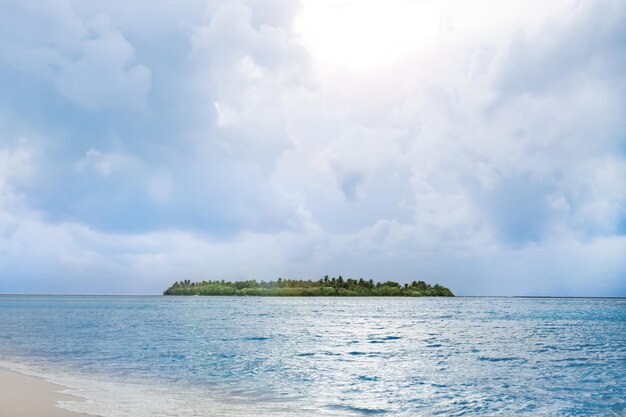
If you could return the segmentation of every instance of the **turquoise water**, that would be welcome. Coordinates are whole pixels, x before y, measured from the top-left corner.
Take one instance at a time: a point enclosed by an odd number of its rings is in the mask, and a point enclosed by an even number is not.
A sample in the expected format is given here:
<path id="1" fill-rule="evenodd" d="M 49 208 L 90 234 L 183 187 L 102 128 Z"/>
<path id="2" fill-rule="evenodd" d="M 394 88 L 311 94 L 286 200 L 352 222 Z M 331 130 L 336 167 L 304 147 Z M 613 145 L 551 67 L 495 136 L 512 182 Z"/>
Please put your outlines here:
<path id="1" fill-rule="evenodd" d="M 240 416 L 253 415 L 304 416 L 330 415 L 335 416 L 481 416 L 485 415 L 626 416 L 626 299 L 399 298 L 304 298 L 0 296 L 0 358 L 3 364 L 61 382 L 91 401 L 65 404 L 68 408 L 108 416 Z"/>

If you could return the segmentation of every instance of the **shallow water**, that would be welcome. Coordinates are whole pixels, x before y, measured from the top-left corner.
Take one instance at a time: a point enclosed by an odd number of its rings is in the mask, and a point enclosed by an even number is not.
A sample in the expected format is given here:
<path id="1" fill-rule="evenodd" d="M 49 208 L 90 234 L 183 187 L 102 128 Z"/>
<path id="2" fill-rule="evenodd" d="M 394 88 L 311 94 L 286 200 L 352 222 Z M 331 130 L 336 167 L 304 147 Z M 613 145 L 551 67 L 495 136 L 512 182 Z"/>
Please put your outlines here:
<path id="1" fill-rule="evenodd" d="M 347 416 L 370 415 L 407 416 L 549 415 L 554 416 L 626 416 L 626 299 L 415 298 L 292 298 L 0 296 L 0 358 L 9 366 L 46 377 L 69 386 L 91 401 L 66 404 L 67 408 L 108 416 L 234 416 L 257 415 L 296 416 Z"/>

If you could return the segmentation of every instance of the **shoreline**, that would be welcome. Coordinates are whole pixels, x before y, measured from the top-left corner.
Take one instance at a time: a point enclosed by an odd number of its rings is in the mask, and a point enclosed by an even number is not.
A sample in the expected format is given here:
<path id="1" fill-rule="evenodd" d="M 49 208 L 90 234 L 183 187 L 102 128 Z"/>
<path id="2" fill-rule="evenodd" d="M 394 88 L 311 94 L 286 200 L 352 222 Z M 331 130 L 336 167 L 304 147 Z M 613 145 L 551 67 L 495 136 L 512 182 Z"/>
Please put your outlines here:
<path id="1" fill-rule="evenodd" d="M 60 407 L 60 402 L 67 401 L 80 401 L 85 399 L 65 393 L 70 388 L 45 380 L 43 378 L 27 375 L 0 365 L 0 392 L 4 394 L 0 396 L 0 410 L 13 417 L 95 417 L 89 415 L 70 411 Z"/>

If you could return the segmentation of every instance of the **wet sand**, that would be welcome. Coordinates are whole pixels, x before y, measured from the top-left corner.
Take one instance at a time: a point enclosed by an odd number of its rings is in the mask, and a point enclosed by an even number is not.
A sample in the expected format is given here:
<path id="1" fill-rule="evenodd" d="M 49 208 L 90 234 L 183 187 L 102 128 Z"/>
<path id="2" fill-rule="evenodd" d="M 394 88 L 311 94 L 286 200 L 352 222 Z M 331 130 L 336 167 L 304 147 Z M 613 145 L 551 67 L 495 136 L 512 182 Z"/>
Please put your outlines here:
<path id="1" fill-rule="evenodd" d="M 0 367 L 0 417 L 85 417 L 86 415 L 65 410 L 57 406 L 57 401 L 62 401 L 81 400 L 78 398 L 70 395 L 59 393 L 67 388 L 50 382 L 43 379 L 22 374 Z"/>

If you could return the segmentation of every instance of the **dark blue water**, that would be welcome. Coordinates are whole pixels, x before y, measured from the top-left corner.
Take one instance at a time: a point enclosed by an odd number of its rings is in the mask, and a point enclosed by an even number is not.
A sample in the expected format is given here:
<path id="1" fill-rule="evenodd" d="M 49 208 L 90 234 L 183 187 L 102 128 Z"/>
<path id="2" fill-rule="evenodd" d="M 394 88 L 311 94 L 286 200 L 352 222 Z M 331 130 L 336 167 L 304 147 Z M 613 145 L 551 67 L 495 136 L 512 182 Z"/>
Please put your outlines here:
<path id="1" fill-rule="evenodd" d="M 68 407 L 109 416 L 150 416 L 295 415 L 466 416 L 493 415 L 626 416 L 626 299 L 390 298 L 71 297 L 0 296 L 0 357 L 11 366 L 41 374 L 75 388 L 94 401 Z"/>

